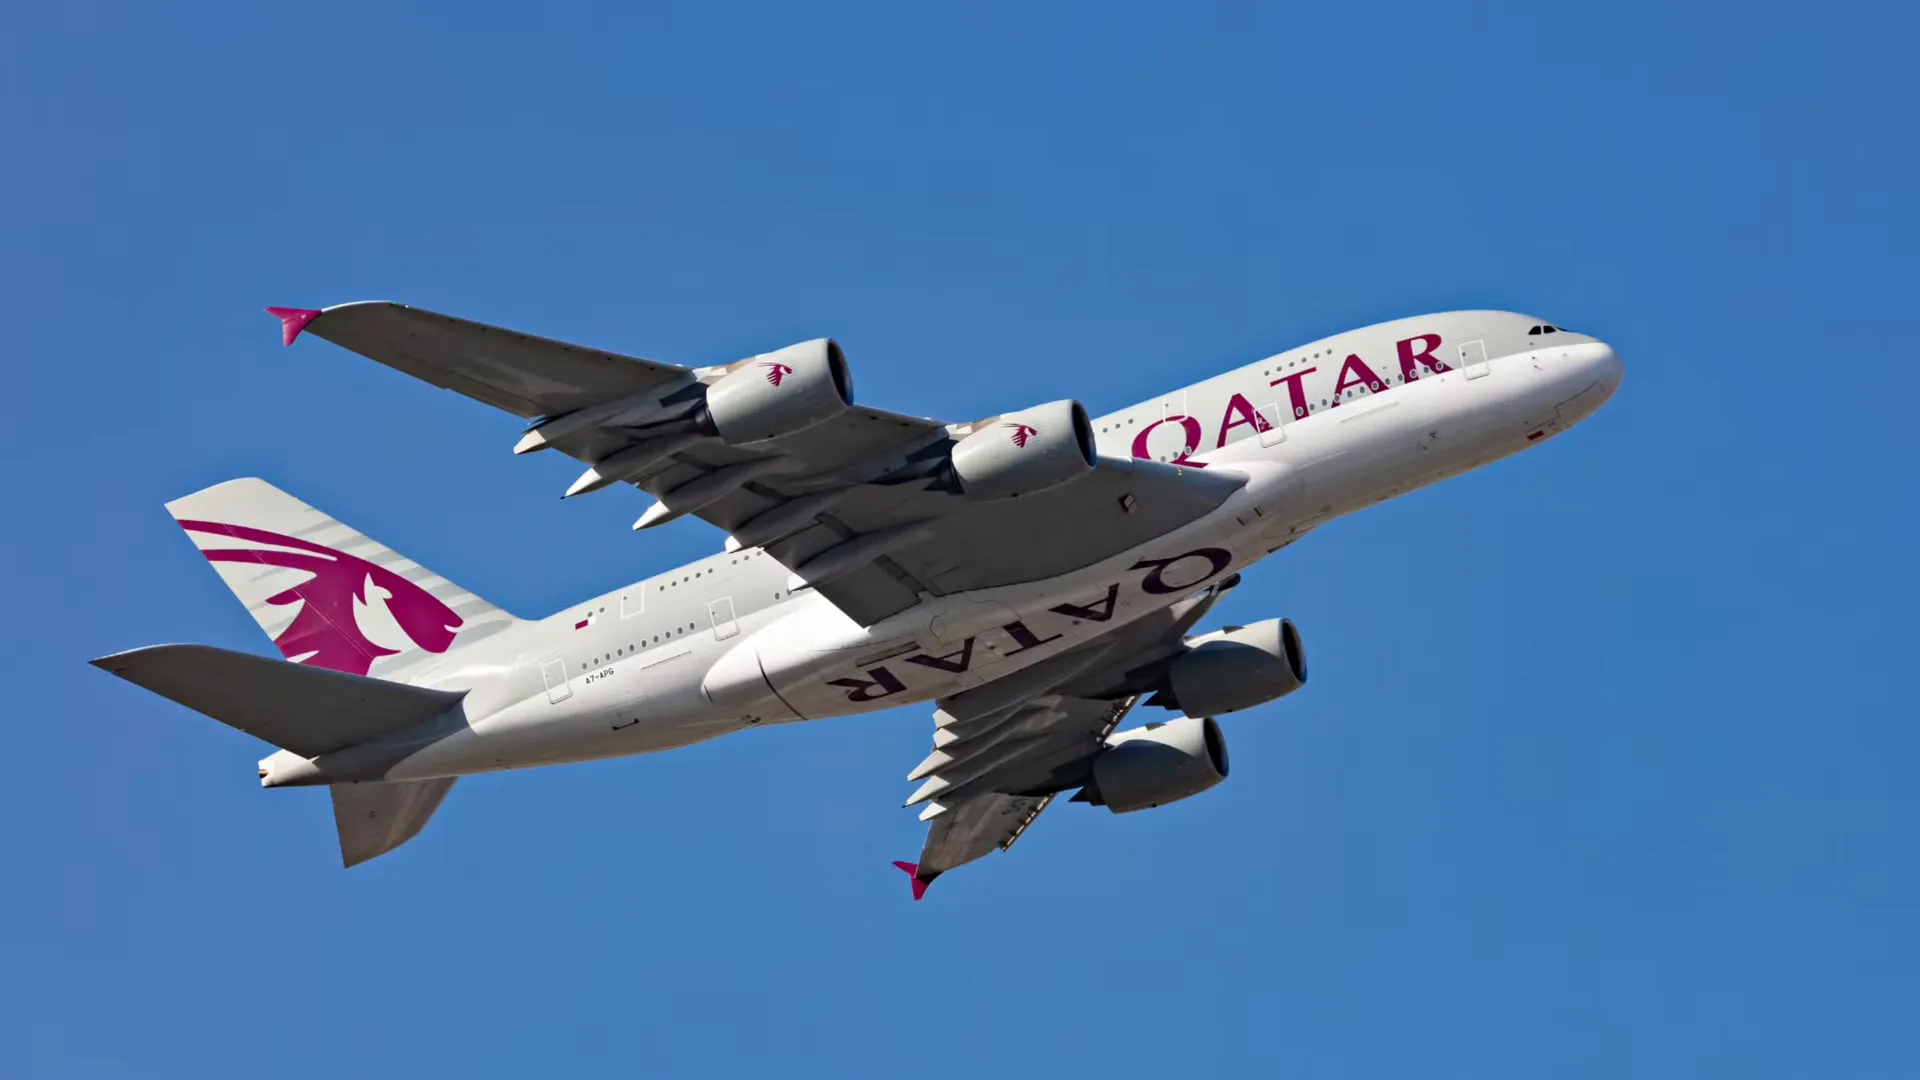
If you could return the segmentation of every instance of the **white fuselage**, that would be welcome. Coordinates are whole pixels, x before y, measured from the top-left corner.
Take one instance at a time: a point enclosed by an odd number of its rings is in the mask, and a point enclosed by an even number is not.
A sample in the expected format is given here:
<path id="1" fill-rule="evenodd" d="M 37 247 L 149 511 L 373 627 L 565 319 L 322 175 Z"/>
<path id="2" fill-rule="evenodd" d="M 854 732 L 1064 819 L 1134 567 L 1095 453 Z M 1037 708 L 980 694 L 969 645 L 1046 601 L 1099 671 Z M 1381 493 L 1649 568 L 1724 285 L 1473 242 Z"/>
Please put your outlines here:
<path id="1" fill-rule="evenodd" d="M 1328 520 L 1492 461 L 1547 439 L 1588 415 L 1609 397 L 1622 377 L 1619 359 L 1606 344 L 1508 312 L 1457 312 L 1391 322 L 1337 336 L 1240 368 L 1095 420 L 1101 454 L 1245 474 L 1246 483 L 1211 514 L 1124 553 L 1050 579 L 939 597 L 863 629 L 757 549 L 723 552 L 456 652 L 417 683 L 466 691 L 465 728 L 388 756 L 375 770 L 381 779 L 417 779 L 649 752 L 688 744 L 759 724 L 839 716 L 940 698 L 984 684 L 1109 632 L 1258 561 Z"/>

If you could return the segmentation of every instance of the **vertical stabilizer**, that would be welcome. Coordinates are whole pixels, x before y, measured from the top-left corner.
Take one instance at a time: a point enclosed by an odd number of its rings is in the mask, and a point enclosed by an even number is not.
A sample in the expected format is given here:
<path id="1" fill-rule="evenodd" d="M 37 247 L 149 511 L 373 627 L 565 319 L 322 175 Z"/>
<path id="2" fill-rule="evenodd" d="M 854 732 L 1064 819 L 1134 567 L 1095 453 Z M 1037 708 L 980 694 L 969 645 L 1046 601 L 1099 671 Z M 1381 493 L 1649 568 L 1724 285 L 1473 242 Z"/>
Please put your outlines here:
<path id="1" fill-rule="evenodd" d="M 342 672 L 405 681 L 410 672 L 452 649 L 507 627 L 514 617 L 260 479 L 242 478 L 216 485 L 167 504 L 168 510 L 288 660 Z"/>

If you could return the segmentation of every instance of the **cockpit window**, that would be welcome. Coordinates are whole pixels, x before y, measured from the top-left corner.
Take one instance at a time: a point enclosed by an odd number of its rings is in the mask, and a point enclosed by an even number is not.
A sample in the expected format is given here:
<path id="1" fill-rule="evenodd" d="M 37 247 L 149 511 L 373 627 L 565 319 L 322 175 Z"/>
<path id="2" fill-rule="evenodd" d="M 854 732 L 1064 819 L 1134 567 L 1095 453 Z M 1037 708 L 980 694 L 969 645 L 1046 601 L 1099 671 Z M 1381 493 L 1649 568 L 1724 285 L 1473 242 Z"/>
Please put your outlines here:
<path id="1" fill-rule="evenodd" d="M 1550 325 L 1534 325 L 1528 332 L 1528 336 L 1534 336 L 1546 334 L 1552 334 L 1560 331 L 1557 327 Z"/>

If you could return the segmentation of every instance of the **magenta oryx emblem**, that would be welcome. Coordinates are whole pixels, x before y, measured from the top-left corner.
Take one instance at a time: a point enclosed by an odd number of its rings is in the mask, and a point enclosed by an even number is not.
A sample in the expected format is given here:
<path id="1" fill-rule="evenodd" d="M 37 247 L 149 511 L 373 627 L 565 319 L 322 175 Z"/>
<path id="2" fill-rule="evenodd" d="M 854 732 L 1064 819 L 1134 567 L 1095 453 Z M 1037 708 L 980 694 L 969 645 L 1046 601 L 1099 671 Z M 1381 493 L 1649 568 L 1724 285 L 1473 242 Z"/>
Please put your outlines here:
<path id="1" fill-rule="evenodd" d="M 448 606 L 419 585 L 397 573 L 362 558 L 284 534 L 244 526 L 184 519 L 178 523 L 188 531 L 245 541 L 256 546 L 202 549 L 209 562 L 249 563 L 309 572 L 312 577 L 266 598 L 267 605 L 301 605 L 291 622 L 273 640 L 288 660 L 365 676 L 375 660 L 402 652 L 371 640 L 359 623 L 359 610 L 381 602 L 413 646 L 434 653 L 445 653 L 464 623 Z"/>

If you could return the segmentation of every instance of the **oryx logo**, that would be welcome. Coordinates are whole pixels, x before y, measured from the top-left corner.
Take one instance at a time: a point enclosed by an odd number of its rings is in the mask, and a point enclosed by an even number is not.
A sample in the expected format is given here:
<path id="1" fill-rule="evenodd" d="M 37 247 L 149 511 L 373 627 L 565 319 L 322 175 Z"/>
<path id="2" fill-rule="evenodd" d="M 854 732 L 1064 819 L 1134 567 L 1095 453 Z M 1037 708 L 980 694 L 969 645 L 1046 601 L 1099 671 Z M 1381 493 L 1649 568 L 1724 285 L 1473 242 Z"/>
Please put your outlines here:
<path id="1" fill-rule="evenodd" d="M 793 373 L 793 367 L 777 362 L 763 362 L 762 366 L 767 369 L 766 376 L 768 382 L 775 387 L 781 386 L 785 378 Z"/>
<path id="2" fill-rule="evenodd" d="M 1037 429 L 1024 423 L 1015 423 L 1007 425 L 1012 429 L 1011 438 L 1016 447 L 1024 448 L 1030 439 L 1038 434 Z"/>
<path id="3" fill-rule="evenodd" d="M 250 527 L 205 521 L 181 520 L 179 525 L 191 532 L 220 536 L 258 546 L 206 548 L 202 552 L 210 562 L 247 563 L 309 572 L 311 578 L 264 598 L 269 606 L 301 605 L 293 619 L 273 640 L 289 661 L 365 676 L 375 660 L 405 651 L 408 645 L 434 653 L 445 653 L 464 623 L 445 603 L 402 575 L 359 557 L 290 536 Z M 361 616 L 364 611 L 377 629 L 383 621 L 373 608 L 384 607 L 388 622 L 407 638 L 402 643 L 390 628 L 376 630 L 389 640 L 384 644 L 374 641 L 362 627 Z"/>

